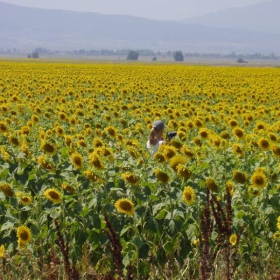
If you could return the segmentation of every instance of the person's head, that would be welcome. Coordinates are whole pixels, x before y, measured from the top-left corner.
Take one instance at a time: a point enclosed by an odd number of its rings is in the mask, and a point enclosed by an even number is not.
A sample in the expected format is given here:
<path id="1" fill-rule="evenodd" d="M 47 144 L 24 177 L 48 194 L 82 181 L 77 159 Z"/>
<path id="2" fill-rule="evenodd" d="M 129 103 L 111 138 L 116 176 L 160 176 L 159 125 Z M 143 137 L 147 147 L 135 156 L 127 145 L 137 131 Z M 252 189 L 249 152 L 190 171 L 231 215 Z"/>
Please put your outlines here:
<path id="1" fill-rule="evenodd" d="M 164 130 L 165 125 L 163 121 L 161 120 L 157 120 L 153 122 L 152 127 L 155 131 L 159 131 Z"/>
<path id="2" fill-rule="evenodd" d="M 156 145 L 159 141 L 163 140 L 163 133 L 165 125 L 164 125 L 163 121 L 159 120 L 157 120 L 153 122 L 151 132 L 150 130 L 149 141 L 150 145 Z"/>

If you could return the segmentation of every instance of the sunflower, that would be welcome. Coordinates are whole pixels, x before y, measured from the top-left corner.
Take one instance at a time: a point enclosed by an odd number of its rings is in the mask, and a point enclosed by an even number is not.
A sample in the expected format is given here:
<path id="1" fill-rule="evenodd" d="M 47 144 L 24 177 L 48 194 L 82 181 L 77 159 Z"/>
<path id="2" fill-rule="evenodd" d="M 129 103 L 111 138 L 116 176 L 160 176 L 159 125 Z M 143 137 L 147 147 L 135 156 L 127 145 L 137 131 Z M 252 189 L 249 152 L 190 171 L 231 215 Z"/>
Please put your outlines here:
<path id="1" fill-rule="evenodd" d="M 53 153 L 54 155 L 56 151 L 56 147 L 52 144 L 48 143 L 44 141 L 43 143 L 42 141 L 41 148 L 45 153 L 53 155 Z"/>
<path id="2" fill-rule="evenodd" d="M 280 232 L 278 231 L 277 231 L 273 234 L 273 238 L 277 240 L 280 240 Z M 1 258 L 1 254 L 0 256 Z"/>
<path id="3" fill-rule="evenodd" d="M 116 128 L 112 126 L 109 126 L 105 128 L 105 130 L 111 137 L 116 138 L 117 132 Z"/>
<path id="4" fill-rule="evenodd" d="M 5 248 L 3 244 L 0 246 L 0 259 L 4 257 L 5 252 Z"/>
<path id="5" fill-rule="evenodd" d="M 205 182 L 206 187 L 210 190 L 213 191 L 217 191 L 218 189 L 218 187 L 212 178 L 207 178 Z"/>
<path id="6" fill-rule="evenodd" d="M 248 188 L 248 191 L 249 195 L 254 196 L 259 196 L 261 192 L 259 188 L 256 188 L 252 185 L 251 184 Z"/>
<path id="7" fill-rule="evenodd" d="M 245 136 L 244 131 L 242 128 L 238 127 L 234 127 L 233 131 L 232 131 L 235 136 L 239 139 L 244 139 L 244 134 Z"/>
<path id="8" fill-rule="evenodd" d="M 186 146 L 185 145 L 181 148 L 181 152 L 185 154 L 189 159 L 192 159 L 195 155 L 193 151 L 190 150 L 192 149 L 190 149 Z"/>
<path id="9" fill-rule="evenodd" d="M 220 140 L 223 140 L 219 137 L 214 135 L 211 135 L 210 138 L 210 144 L 217 148 L 217 149 L 220 148 L 221 144 L 222 144 L 224 143 Z"/>
<path id="10" fill-rule="evenodd" d="M 165 158 L 163 154 L 159 152 L 156 152 L 153 157 L 155 160 L 161 163 L 165 161 Z"/>
<path id="11" fill-rule="evenodd" d="M 32 234 L 30 230 L 30 229 L 25 226 L 19 226 L 17 229 L 17 233 L 18 243 L 20 248 L 26 245 L 30 242 L 32 238 Z"/>
<path id="12" fill-rule="evenodd" d="M 37 115 L 32 115 L 31 120 L 33 123 L 38 123 L 39 121 L 39 119 Z"/>
<path id="13" fill-rule="evenodd" d="M 266 151 L 270 150 L 270 141 L 268 139 L 261 137 L 257 142 L 258 146 L 261 150 Z"/>
<path id="14" fill-rule="evenodd" d="M 170 144 L 172 146 L 178 149 L 181 149 L 182 145 L 182 143 L 181 143 L 175 139 L 171 139 Z"/>
<path id="15" fill-rule="evenodd" d="M 159 169 L 155 169 L 155 171 L 154 171 L 157 178 L 157 179 L 163 183 L 167 183 L 169 181 L 169 177 L 167 173 L 164 172 Z"/>
<path id="16" fill-rule="evenodd" d="M 87 145 L 85 141 L 83 140 L 78 140 L 77 142 L 77 146 L 80 147 L 86 147 Z"/>
<path id="17" fill-rule="evenodd" d="M 9 139 L 10 143 L 11 143 L 15 146 L 19 146 L 20 144 L 20 142 L 16 136 L 10 136 Z"/>
<path id="18" fill-rule="evenodd" d="M 183 164 L 178 164 L 177 167 L 177 174 L 182 177 L 185 178 L 190 178 L 192 174 L 192 172 L 186 168 Z"/>
<path id="19" fill-rule="evenodd" d="M 261 188 L 264 188 L 267 184 L 267 178 L 265 174 L 263 174 L 265 173 L 260 171 L 256 171 L 252 174 L 251 179 L 252 185 L 255 187 L 263 189 Z"/>
<path id="20" fill-rule="evenodd" d="M 203 125 L 203 123 L 202 120 L 200 118 L 196 118 L 194 121 L 195 126 L 200 127 L 204 126 Z"/>
<path id="21" fill-rule="evenodd" d="M 133 174 L 131 173 L 124 173 L 126 174 L 122 174 L 122 177 L 125 181 L 134 185 L 138 183 L 137 177 Z"/>
<path id="22" fill-rule="evenodd" d="M 256 125 L 255 129 L 256 127 L 256 130 L 263 130 L 267 128 L 267 124 L 265 122 L 261 121 L 257 121 Z"/>
<path id="23" fill-rule="evenodd" d="M 62 186 L 61 184 L 62 189 L 67 191 L 68 192 L 72 194 L 75 192 L 74 188 L 71 187 L 68 183 L 64 182 L 63 184 L 62 182 Z"/>
<path id="24" fill-rule="evenodd" d="M 203 145 L 202 144 L 201 140 L 197 137 L 196 137 L 192 139 L 194 140 L 193 141 L 195 145 L 199 146 Z"/>
<path id="25" fill-rule="evenodd" d="M 3 122 L 0 122 L 0 132 L 5 133 L 9 132 L 8 131 L 7 125 Z"/>
<path id="26" fill-rule="evenodd" d="M 271 141 L 276 142 L 277 142 L 278 138 L 276 134 L 272 133 L 269 133 L 269 137 Z"/>
<path id="27" fill-rule="evenodd" d="M 59 119 L 63 121 L 67 119 L 66 114 L 64 112 L 60 112 L 59 115 Z"/>
<path id="28" fill-rule="evenodd" d="M 231 234 L 230 238 L 229 239 L 230 244 L 233 246 L 236 244 L 237 240 L 237 235 L 235 234 Z"/>
<path id="29" fill-rule="evenodd" d="M 226 140 L 230 139 L 230 135 L 227 131 L 224 131 L 220 132 L 220 137 L 225 140 Z"/>
<path id="30" fill-rule="evenodd" d="M 100 151 L 101 152 L 100 155 L 104 157 L 105 157 L 111 161 L 115 160 L 114 159 L 114 154 L 111 148 L 103 147 L 102 147 Z"/>
<path id="31" fill-rule="evenodd" d="M 234 119 L 230 119 L 232 120 L 229 120 L 228 124 L 232 127 L 234 127 L 238 126 L 238 122 Z"/>
<path id="32" fill-rule="evenodd" d="M 13 196 L 13 192 L 12 189 L 9 184 L 5 183 L 4 183 L 0 185 L 0 189 L 5 195 L 10 197 Z"/>
<path id="33" fill-rule="evenodd" d="M 77 169 L 79 169 L 83 167 L 83 159 L 82 155 L 81 155 L 78 153 L 73 153 L 71 156 L 71 162 L 73 166 Z"/>
<path id="34" fill-rule="evenodd" d="M 86 170 L 84 173 L 86 177 L 90 180 L 94 182 L 99 181 L 97 182 L 102 182 L 102 179 L 96 174 L 90 170 Z"/>
<path id="35" fill-rule="evenodd" d="M 234 154 L 235 154 L 241 157 L 242 156 L 244 155 L 244 152 L 241 145 L 237 143 L 234 143 L 233 148 L 233 150 Z"/>
<path id="36" fill-rule="evenodd" d="M 189 129 L 193 129 L 194 127 L 194 123 L 191 121 L 190 120 L 187 124 L 187 126 Z"/>
<path id="37" fill-rule="evenodd" d="M 133 215 L 135 211 L 134 207 L 133 202 L 127 199 L 122 198 L 122 199 L 117 200 L 115 203 L 115 208 L 120 212 L 128 215 L 131 216 Z"/>
<path id="38" fill-rule="evenodd" d="M 101 170 L 99 169 L 104 169 L 105 167 L 105 166 L 100 157 L 96 152 L 93 152 L 90 156 L 90 162 L 95 168 Z"/>
<path id="39" fill-rule="evenodd" d="M 47 155 L 42 155 L 38 157 L 38 161 L 39 165 L 45 169 L 46 169 L 52 172 L 55 172 L 55 167 L 49 162 L 48 161 L 48 160 L 46 156 Z"/>
<path id="40" fill-rule="evenodd" d="M 134 148 L 128 147 L 128 149 L 127 149 L 130 154 L 133 158 L 138 158 L 138 156 L 137 152 Z"/>
<path id="41" fill-rule="evenodd" d="M 20 199 L 20 203 L 24 205 L 30 205 L 32 202 L 32 197 L 29 195 L 22 195 Z"/>
<path id="42" fill-rule="evenodd" d="M 227 189 L 230 195 L 232 196 L 234 192 L 234 183 L 232 181 L 228 181 L 226 184 Z"/>
<path id="43" fill-rule="evenodd" d="M 277 227 L 280 231 L 280 215 L 277 219 Z"/>
<path id="44" fill-rule="evenodd" d="M 244 173 L 240 171 L 236 170 L 233 171 L 233 176 L 234 180 L 238 183 L 244 184 L 247 180 L 247 174 Z"/>
<path id="45" fill-rule="evenodd" d="M 275 145 L 272 147 L 272 150 L 273 154 L 276 158 L 280 158 L 280 147 L 279 147 Z"/>
<path id="46" fill-rule="evenodd" d="M 180 155 L 174 155 L 176 156 L 172 157 L 169 163 L 171 168 L 176 172 L 177 170 L 177 166 L 180 164 L 182 164 L 186 163 L 187 159 L 186 161 L 186 158 Z"/>
<path id="47" fill-rule="evenodd" d="M 166 160 L 169 160 L 176 155 L 177 151 L 177 149 L 175 147 L 171 146 L 165 146 L 161 145 L 161 146 L 165 148 L 164 149 L 163 153 Z"/>
<path id="48" fill-rule="evenodd" d="M 207 139 L 209 136 L 209 131 L 205 128 L 200 128 L 199 133 L 198 131 L 199 136 L 203 139 Z"/>
<path id="49" fill-rule="evenodd" d="M 184 188 L 183 195 L 183 199 L 188 206 L 189 204 L 189 206 L 193 204 L 195 200 L 195 192 L 193 188 L 189 186 L 188 186 Z"/>
<path id="50" fill-rule="evenodd" d="M 46 190 L 45 189 L 44 196 L 55 204 L 58 204 L 62 202 L 62 195 L 57 189 L 51 188 Z"/>

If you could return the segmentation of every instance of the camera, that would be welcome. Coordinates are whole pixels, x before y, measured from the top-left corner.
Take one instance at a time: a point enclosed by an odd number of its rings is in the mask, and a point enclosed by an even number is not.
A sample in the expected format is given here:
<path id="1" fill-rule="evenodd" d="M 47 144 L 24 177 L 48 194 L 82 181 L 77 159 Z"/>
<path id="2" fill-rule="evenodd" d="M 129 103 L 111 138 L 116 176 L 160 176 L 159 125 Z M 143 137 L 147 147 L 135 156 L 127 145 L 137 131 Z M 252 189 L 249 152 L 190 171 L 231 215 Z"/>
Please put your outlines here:
<path id="1" fill-rule="evenodd" d="M 169 141 L 177 135 L 177 132 L 167 132 L 167 137 L 166 137 L 168 141 Z"/>

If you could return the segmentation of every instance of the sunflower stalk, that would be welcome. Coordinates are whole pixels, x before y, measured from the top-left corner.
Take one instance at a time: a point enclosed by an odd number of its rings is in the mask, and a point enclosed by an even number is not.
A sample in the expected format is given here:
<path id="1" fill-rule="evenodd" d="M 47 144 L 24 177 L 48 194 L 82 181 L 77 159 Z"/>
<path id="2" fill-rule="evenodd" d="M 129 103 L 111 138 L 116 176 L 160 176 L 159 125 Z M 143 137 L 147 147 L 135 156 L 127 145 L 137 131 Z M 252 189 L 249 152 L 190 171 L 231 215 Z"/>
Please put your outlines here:
<path id="1" fill-rule="evenodd" d="M 59 247 L 63 257 L 64 261 L 64 266 L 66 275 L 68 280 L 79 280 L 79 274 L 74 264 L 71 266 L 69 258 L 69 243 L 67 242 L 65 242 L 64 237 L 63 237 L 57 220 L 55 219 L 54 221 L 56 229 L 57 234 L 57 238 L 55 242 L 58 246 Z"/>
<path id="2" fill-rule="evenodd" d="M 115 271 L 117 272 L 118 278 L 119 279 L 124 279 L 123 273 L 122 260 L 122 253 L 121 255 L 122 250 L 122 246 L 117 236 L 116 232 L 112 226 L 112 225 L 109 220 L 107 215 L 105 213 L 104 216 L 105 220 L 108 230 L 104 230 L 107 235 L 110 241 L 111 246 L 108 245 L 107 247 L 110 251 L 113 257 L 114 262 L 115 266 Z"/>

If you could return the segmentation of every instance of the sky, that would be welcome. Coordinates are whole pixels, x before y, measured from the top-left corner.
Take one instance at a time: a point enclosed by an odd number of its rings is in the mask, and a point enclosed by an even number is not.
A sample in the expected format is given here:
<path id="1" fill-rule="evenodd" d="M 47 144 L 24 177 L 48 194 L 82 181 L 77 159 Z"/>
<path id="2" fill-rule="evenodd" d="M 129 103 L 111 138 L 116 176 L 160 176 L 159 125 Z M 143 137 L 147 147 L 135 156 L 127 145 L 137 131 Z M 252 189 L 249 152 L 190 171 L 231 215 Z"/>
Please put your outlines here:
<path id="1" fill-rule="evenodd" d="M 41 0 L 0 0 L 2 2 L 24 6 L 48 9 L 55 9 L 86 12 L 93 12 L 105 14 L 117 14 L 128 15 L 160 20 L 180 20 L 205 14 L 215 12 L 229 8 L 246 6 L 268 1 L 270 0 L 49 0 L 45 1 Z"/>

